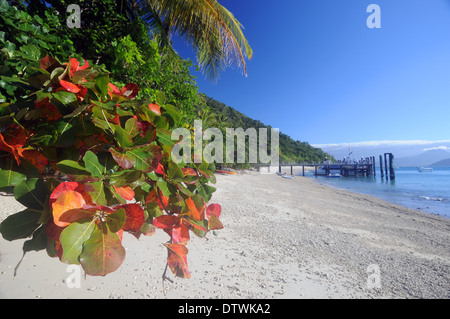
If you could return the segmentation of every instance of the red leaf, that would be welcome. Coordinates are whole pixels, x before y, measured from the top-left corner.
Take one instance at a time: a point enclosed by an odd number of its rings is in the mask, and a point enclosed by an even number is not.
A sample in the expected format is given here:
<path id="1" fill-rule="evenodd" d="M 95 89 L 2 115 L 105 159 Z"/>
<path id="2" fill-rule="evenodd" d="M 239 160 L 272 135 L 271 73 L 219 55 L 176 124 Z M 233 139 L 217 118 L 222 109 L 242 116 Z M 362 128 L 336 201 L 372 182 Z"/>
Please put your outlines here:
<path id="1" fill-rule="evenodd" d="M 180 218 L 176 216 L 162 215 L 153 220 L 153 225 L 158 228 L 165 230 L 167 230 L 173 228 L 175 224 L 179 221 Z"/>
<path id="2" fill-rule="evenodd" d="M 47 235 L 50 240 L 59 241 L 59 239 L 61 232 L 66 228 L 57 226 L 54 222 L 53 219 L 51 219 L 47 222 L 46 227 L 46 231 Z"/>
<path id="3" fill-rule="evenodd" d="M 40 68 L 46 70 L 50 72 L 53 69 L 60 65 L 58 61 L 54 58 L 48 55 L 41 59 L 40 64 Z"/>
<path id="4" fill-rule="evenodd" d="M 206 212 L 206 217 L 209 219 L 211 215 L 213 215 L 217 217 L 220 217 L 221 211 L 221 206 L 218 204 L 210 204 L 207 209 Z"/>
<path id="5" fill-rule="evenodd" d="M 80 90 L 79 86 L 70 82 L 64 80 L 60 80 L 60 85 L 64 88 L 69 92 L 74 93 L 79 93 L 80 91 Z"/>
<path id="6" fill-rule="evenodd" d="M 139 91 L 139 87 L 135 84 L 132 83 L 125 85 L 121 90 L 120 94 L 131 99 L 136 97 L 137 96 Z"/>
<path id="7" fill-rule="evenodd" d="M 85 59 L 84 61 L 84 65 L 82 66 L 81 67 L 77 59 L 73 58 L 72 57 L 69 62 L 70 67 L 69 72 L 70 77 L 72 78 L 75 72 L 89 68 L 89 64 Z"/>
<path id="8" fill-rule="evenodd" d="M 120 187 L 113 186 L 115 190 L 123 199 L 127 200 L 131 201 L 130 200 L 134 199 L 135 194 L 132 188 L 128 186 Z"/>
<path id="9" fill-rule="evenodd" d="M 206 216 L 208 219 L 208 226 L 210 230 L 219 230 L 225 228 L 219 219 L 221 212 L 221 206 L 218 204 L 212 204 L 210 205 L 209 205 L 206 211 Z"/>
<path id="10" fill-rule="evenodd" d="M 125 210 L 126 214 L 126 221 L 123 227 L 124 232 L 125 231 L 138 232 L 141 228 L 145 221 L 145 214 L 141 206 L 137 204 L 128 204 L 120 206 L 119 205 L 116 210 L 123 208 Z"/>
<path id="11" fill-rule="evenodd" d="M 120 90 L 115 85 L 111 83 L 109 83 L 108 86 L 110 93 L 111 96 L 111 93 L 120 94 Z"/>
<path id="12" fill-rule="evenodd" d="M 170 235 L 173 243 L 176 244 L 186 244 L 190 239 L 188 226 L 180 220 L 172 229 L 168 234 Z"/>
<path id="13" fill-rule="evenodd" d="M 188 269 L 187 262 L 187 257 L 188 249 L 184 245 L 178 244 L 165 244 L 168 250 L 167 264 L 171 270 L 177 277 L 186 278 L 190 278 L 191 275 Z"/>
<path id="14" fill-rule="evenodd" d="M 47 121 L 54 121 L 58 119 L 62 116 L 58 109 L 52 104 L 49 102 L 49 98 L 46 98 L 41 101 L 37 102 L 36 100 L 35 103 L 35 108 L 37 109 L 41 109 L 41 117 L 47 118 Z"/>
<path id="15" fill-rule="evenodd" d="M 158 167 L 155 171 L 155 173 L 160 174 L 164 176 L 165 179 L 166 177 L 165 170 L 163 165 L 160 163 L 159 162 Z"/>

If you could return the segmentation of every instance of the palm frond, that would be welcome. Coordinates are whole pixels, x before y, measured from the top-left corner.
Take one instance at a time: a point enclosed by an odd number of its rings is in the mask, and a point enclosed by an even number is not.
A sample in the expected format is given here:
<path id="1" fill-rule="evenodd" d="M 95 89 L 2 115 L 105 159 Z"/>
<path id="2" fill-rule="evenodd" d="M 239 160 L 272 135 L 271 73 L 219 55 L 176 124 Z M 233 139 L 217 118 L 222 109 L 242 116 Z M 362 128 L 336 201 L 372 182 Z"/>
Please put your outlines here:
<path id="1" fill-rule="evenodd" d="M 138 2 L 142 8 L 146 7 L 147 12 L 151 11 L 152 19 L 159 20 L 167 36 L 172 32 L 184 37 L 187 42 L 193 45 L 197 52 L 197 59 L 203 71 L 212 79 L 217 78 L 221 70 L 228 66 L 236 66 L 242 68 L 245 75 L 247 75 L 246 60 L 251 58 L 253 53 L 251 48 L 242 31 L 243 27 L 233 14 L 215 0 L 142 0 Z"/>

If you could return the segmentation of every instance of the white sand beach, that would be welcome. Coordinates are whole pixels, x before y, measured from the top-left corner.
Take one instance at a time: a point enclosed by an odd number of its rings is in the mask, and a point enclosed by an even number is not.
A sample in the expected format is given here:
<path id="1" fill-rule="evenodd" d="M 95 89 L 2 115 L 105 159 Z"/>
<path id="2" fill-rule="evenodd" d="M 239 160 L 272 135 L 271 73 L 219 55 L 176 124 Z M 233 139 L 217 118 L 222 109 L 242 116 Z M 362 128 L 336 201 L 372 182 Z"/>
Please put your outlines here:
<path id="1" fill-rule="evenodd" d="M 208 234 L 207 240 L 193 236 L 188 246 L 188 264 L 192 277 L 188 279 L 177 279 L 168 271 L 171 281 L 162 281 L 167 249 L 161 245 L 169 238 L 162 230 L 151 237 L 143 237 L 139 240 L 126 233 L 123 240 L 127 256 L 119 270 L 105 277 L 83 277 L 78 288 L 69 288 L 67 282 L 71 272 L 67 272 L 67 265 L 47 256 L 45 251 L 27 253 L 15 277 L 14 268 L 21 257 L 23 241 L 9 242 L 0 237 L 0 298 L 207 298 L 257 299 L 264 298 L 450 298 L 450 219 L 408 209 L 368 196 L 356 194 L 323 186 L 308 178 L 285 179 L 275 175 L 262 175 L 255 173 L 219 176 L 212 202 L 222 205 L 222 221 L 225 227 L 216 235 Z M 22 209 L 12 197 L 0 197 L 0 221 Z"/>

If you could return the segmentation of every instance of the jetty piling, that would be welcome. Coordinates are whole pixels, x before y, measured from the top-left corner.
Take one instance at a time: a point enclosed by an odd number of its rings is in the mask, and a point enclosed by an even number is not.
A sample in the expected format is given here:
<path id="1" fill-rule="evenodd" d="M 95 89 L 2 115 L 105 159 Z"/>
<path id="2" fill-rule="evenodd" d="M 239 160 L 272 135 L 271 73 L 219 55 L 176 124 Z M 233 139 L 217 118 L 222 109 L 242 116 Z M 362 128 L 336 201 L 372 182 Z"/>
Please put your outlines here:
<path id="1" fill-rule="evenodd" d="M 301 175 L 305 177 L 305 168 L 309 167 L 314 168 L 314 176 L 329 176 L 333 177 L 339 175 L 343 177 L 375 177 L 377 168 L 376 165 L 376 156 L 370 156 L 357 161 L 340 161 L 337 163 L 333 163 L 329 162 L 320 164 L 316 163 L 295 163 L 279 164 L 279 173 L 282 173 L 282 167 L 290 167 L 290 175 L 294 175 L 294 167 L 302 167 Z M 384 166 L 383 163 L 383 156 L 379 154 L 379 161 L 381 177 L 383 180 L 386 175 L 386 180 L 395 180 L 395 173 L 393 161 L 394 157 L 392 153 L 384 153 Z M 339 174 L 331 174 L 335 172 L 339 170 Z"/>

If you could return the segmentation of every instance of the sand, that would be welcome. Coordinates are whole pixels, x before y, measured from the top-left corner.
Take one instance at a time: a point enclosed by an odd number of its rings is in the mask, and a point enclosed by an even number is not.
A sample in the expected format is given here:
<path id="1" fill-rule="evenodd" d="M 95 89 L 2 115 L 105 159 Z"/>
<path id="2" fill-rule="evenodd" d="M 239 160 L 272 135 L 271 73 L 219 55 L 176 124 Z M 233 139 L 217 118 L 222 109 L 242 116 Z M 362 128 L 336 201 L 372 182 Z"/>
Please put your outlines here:
<path id="1" fill-rule="evenodd" d="M 19 269 L 17 276 L 13 276 L 14 268 L 21 257 L 23 241 L 9 242 L 0 237 L 0 298 L 147 298 L 190 299 L 198 298 L 265 299 L 336 298 L 450 298 L 450 219 L 412 210 L 371 197 L 320 185 L 310 178 L 285 179 L 278 176 L 247 172 L 236 175 L 218 175 L 217 190 L 212 201 L 222 205 L 222 222 L 226 227 L 215 236 L 211 232 L 205 240 L 194 236 L 188 246 L 188 263 L 192 278 L 178 279 L 168 272 L 171 281 L 161 281 L 165 266 L 166 248 L 161 245 L 168 240 L 168 235 L 161 231 L 151 237 L 143 237 L 139 240 L 128 234 L 124 235 L 123 243 L 126 248 L 127 257 L 119 270 L 105 277 L 82 277 L 78 285 L 69 278 L 77 278 L 81 268 L 68 267 L 56 259 L 48 257 L 45 251 L 27 253 Z M 0 201 L 0 220 L 22 209 L 13 198 L 1 196 Z"/>

